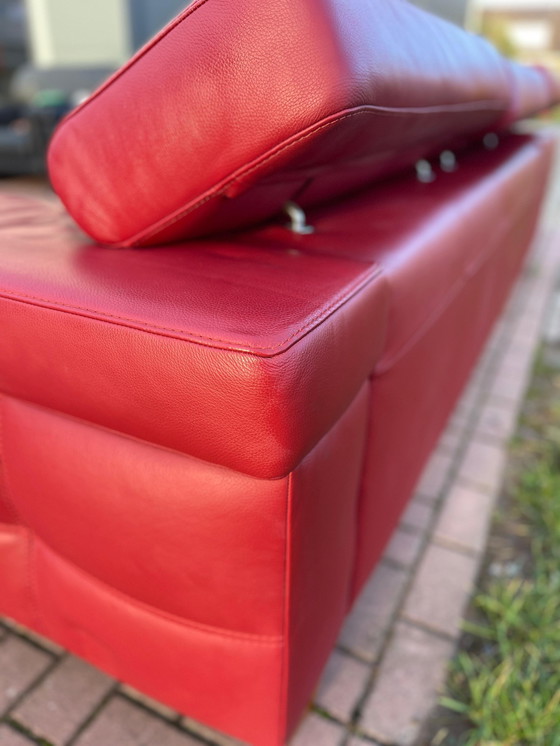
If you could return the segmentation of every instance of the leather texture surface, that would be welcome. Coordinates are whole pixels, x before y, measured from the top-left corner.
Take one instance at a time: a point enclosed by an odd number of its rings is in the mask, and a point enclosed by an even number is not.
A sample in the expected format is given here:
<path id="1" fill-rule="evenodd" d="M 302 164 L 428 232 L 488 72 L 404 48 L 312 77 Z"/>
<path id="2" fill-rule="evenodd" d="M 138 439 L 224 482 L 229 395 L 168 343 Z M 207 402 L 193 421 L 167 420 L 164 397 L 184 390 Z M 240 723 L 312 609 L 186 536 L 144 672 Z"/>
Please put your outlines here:
<path id="1" fill-rule="evenodd" d="M 231 631 L 272 637 L 281 635 L 283 623 L 281 612 L 284 586 L 283 566 L 287 480 L 260 480 L 139 441 L 8 398 L 2 406 L 3 475 L 20 520 L 61 556 L 112 587 L 165 613 Z M 90 541 L 92 525 L 96 532 L 96 542 Z M 106 475 L 101 486 L 97 475 Z"/>
<path id="2" fill-rule="evenodd" d="M 547 85 L 544 72 L 509 64 L 485 41 L 400 0 L 235 0 L 197 0 L 59 126 L 49 151 L 50 174 L 56 190 L 77 222 L 99 242 L 116 245 L 151 245 L 248 225 L 275 216 L 288 199 L 309 206 L 346 193 L 460 140 L 477 135 L 549 105 L 555 96 Z"/>
<path id="3" fill-rule="evenodd" d="M 551 159 L 552 139 L 548 136 L 537 137 L 518 135 L 503 137 L 498 148 L 492 152 L 478 147 L 458 154 L 457 169 L 450 174 L 437 170 L 435 180 L 427 184 L 419 182 L 413 174 L 393 179 L 368 192 L 340 203 L 337 210 L 322 207 L 309 215 L 317 232 L 307 240 L 307 251 L 323 255 L 327 252 L 340 253 L 337 244 L 344 247 L 344 256 L 355 261 L 369 261 L 380 267 L 390 288 L 390 303 L 388 332 L 382 358 L 376 372 L 390 367 L 415 341 L 439 314 L 443 314 L 452 300 L 498 246 L 505 245 L 527 225 L 529 205 L 533 211 L 539 203 Z M 273 230 L 262 232 L 268 236 Z"/>
<path id="4" fill-rule="evenodd" d="M 2 422 L 2 498 L 11 500 L 19 525 L 0 525 L 0 613 L 13 616 L 99 666 L 195 718 L 257 746 L 279 746 L 302 713 L 347 611 L 351 591 L 357 531 L 357 497 L 367 430 L 368 388 L 365 384 L 344 415 L 290 476 L 280 480 L 259 480 L 118 435 L 7 397 L 0 399 Z"/>
<path id="5" fill-rule="evenodd" d="M 159 700 L 255 746 L 281 746 L 300 719 L 348 609 L 379 556 L 515 278 L 532 237 L 552 155 L 548 136 L 507 136 L 494 152 L 475 149 L 461 156 L 455 173 L 438 172 L 433 184 L 420 184 L 411 176 L 380 184 L 367 193 L 309 213 L 316 233 L 298 237 L 275 225 L 231 238 L 136 251 L 93 247 L 53 205 L 2 197 L 0 225 L 0 613 L 11 616 Z"/>
<path id="6" fill-rule="evenodd" d="M 303 239 L 284 230 L 281 238 L 192 244 L 187 252 L 181 246 L 141 251 L 102 251 L 81 238 L 55 205 L 4 196 L 0 201 L 0 306 L 3 324 L 0 339 L 0 391 L 257 477 L 279 477 L 288 474 L 347 408 L 380 356 L 386 325 L 387 287 L 374 264 L 338 257 L 310 257 L 300 250 Z"/>
<path id="7" fill-rule="evenodd" d="M 372 381 L 370 431 L 360 505 L 360 536 L 356 564 L 354 592 L 358 593 L 381 554 L 412 492 L 424 465 L 437 440 L 516 277 L 533 236 L 553 155 L 553 142 L 543 139 L 526 146 L 491 175 L 492 191 L 482 182 L 470 191 L 470 198 L 462 205 L 457 202 L 457 214 L 472 236 L 471 249 L 481 242 L 445 301 L 409 339 L 409 343 L 389 353 L 380 364 Z M 453 226 L 442 223 L 437 239 L 415 245 L 414 255 L 425 265 L 438 261 L 437 247 L 440 241 L 448 248 L 458 246 Z M 407 287 L 407 267 L 415 264 L 413 256 L 407 255 L 406 264 L 396 258 L 388 270 L 392 287 Z M 404 457 L 396 469 L 393 455 L 396 451 Z"/>

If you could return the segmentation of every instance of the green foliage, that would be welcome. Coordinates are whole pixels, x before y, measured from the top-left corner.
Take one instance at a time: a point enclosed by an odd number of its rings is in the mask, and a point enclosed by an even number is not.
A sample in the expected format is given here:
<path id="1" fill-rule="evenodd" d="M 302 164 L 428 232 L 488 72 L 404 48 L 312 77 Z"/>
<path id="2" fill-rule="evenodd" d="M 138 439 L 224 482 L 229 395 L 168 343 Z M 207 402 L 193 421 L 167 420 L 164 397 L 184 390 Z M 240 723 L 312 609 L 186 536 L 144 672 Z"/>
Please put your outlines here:
<path id="1" fill-rule="evenodd" d="M 446 696 L 440 704 L 459 715 L 470 725 L 459 741 L 465 746 L 560 746 L 560 408 L 560 396 L 557 388 L 545 402 L 540 401 L 523 423 L 522 434 L 516 441 L 514 456 L 523 463 L 523 469 L 516 478 L 507 520 L 514 521 L 520 536 L 526 537 L 527 545 L 523 578 L 487 577 L 483 588 L 473 599 L 475 622 L 465 622 L 465 631 L 472 643 L 453 662 Z"/>

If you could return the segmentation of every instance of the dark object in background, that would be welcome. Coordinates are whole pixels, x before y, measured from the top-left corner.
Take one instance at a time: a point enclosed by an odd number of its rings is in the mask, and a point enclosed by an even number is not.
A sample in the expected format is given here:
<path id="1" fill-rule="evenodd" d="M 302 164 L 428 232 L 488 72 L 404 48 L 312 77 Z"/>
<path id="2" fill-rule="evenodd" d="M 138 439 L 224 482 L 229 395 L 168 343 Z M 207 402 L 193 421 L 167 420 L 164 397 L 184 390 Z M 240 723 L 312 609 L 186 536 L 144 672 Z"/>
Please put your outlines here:
<path id="1" fill-rule="evenodd" d="M 190 3 L 183 0 L 148 0 L 128 0 L 128 9 L 131 25 L 131 38 L 134 49 L 138 49 L 149 40 L 152 36 Z"/>
<path id="2" fill-rule="evenodd" d="M 108 68 L 56 68 L 42 70 L 26 64 L 16 72 L 11 81 L 9 101 L 0 105 L 0 177 L 46 173 L 45 153 L 55 128 L 63 116 L 89 95 L 113 70 Z"/>
<path id="3" fill-rule="evenodd" d="M 8 80 L 11 73 L 24 63 L 27 58 L 27 51 L 25 6 L 22 0 L 0 0 L 0 92 L 4 81 Z"/>
<path id="4" fill-rule="evenodd" d="M 60 120 L 71 108 L 68 99 L 52 92 L 50 101 L 45 97 L 38 97 L 32 105 L 14 104 L 10 103 L 0 107 L 0 176 L 40 174 L 45 172 L 45 155 L 48 144 L 56 126 Z"/>
<path id="5" fill-rule="evenodd" d="M 10 125 L 15 119 L 21 118 L 24 114 L 24 107 L 19 104 L 9 103 L 0 106 L 0 126 Z"/>
<path id="6" fill-rule="evenodd" d="M 31 64 L 27 64 L 19 67 L 12 79 L 10 89 L 10 95 L 13 100 L 31 104 L 37 96 L 47 91 L 56 91 L 70 99 L 83 98 L 90 92 L 94 90 L 115 70 L 111 67 L 94 67 L 90 68 L 78 67 L 56 67 L 45 69 L 38 68 Z"/>

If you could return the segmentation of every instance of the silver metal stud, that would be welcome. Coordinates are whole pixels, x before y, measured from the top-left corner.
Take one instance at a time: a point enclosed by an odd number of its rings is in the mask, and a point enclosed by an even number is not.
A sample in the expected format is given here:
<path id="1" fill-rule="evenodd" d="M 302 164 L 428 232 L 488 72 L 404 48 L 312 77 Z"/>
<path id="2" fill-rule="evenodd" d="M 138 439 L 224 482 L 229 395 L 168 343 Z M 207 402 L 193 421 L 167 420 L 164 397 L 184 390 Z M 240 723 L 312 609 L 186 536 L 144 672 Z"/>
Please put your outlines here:
<path id="1" fill-rule="evenodd" d="M 484 147 L 488 150 L 494 150 L 500 145 L 500 140 L 499 136 L 495 133 L 490 132 L 484 136 L 483 141 Z"/>
<path id="2" fill-rule="evenodd" d="M 416 173 L 418 181 L 422 183 L 431 183 L 436 179 L 436 175 L 431 164 L 428 160 L 422 159 L 416 162 Z"/>
<path id="3" fill-rule="evenodd" d="M 456 155 L 450 150 L 446 150 L 440 153 L 440 166 L 443 171 L 449 173 L 454 172 L 458 167 Z"/>

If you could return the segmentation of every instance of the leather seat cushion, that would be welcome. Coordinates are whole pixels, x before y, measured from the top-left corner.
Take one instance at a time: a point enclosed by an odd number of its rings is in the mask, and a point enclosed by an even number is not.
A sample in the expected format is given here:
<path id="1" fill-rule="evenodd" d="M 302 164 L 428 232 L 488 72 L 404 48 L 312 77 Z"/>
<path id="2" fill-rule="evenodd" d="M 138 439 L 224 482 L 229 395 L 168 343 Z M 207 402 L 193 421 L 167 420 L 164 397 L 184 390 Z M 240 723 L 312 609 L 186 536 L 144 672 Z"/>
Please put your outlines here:
<path id="1" fill-rule="evenodd" d="M 280 227 L 238 235 L 234 241 L 192 241 L 187 252 L 182 245 L 147 250 L 104 250 L 87 242 L 55 205 L 4 197 L 0 214 L 0 300 L 3 332 L 0 341 L 0 391 L 254 476 L 271 478 L 286 475 L 337 420 L 371 372 L 392 366 L 445 309 L 483 261 L 514 232 L 524 229 L 528 203 L 540 198 L 550 158 L 551 143 L 548 137 L 509 136 L 494 153 L 477 150 L 464 157 L 454 174 L 441 173 L 433 184 L 419 184 L 413 177 L 378 186 L 365 194 L 310 215 L 317 232 L 299 237 Z"/>
<path id="2" fill-rule="evenodd" d="M 198 242 L 191 245 L 142 250 L 108 250 L 89 244 L 57 204 L 4 196 L 0 201 L 0 392 L 255 476 L 271 478 L 287 475 L 342 415 L 374 367 L 381 353 L 386 331 L 387 286 L 373 263 L 343 257 L 311 256 L 300 250 L 303 238 L 284 230 L 280 239 Z"/>

